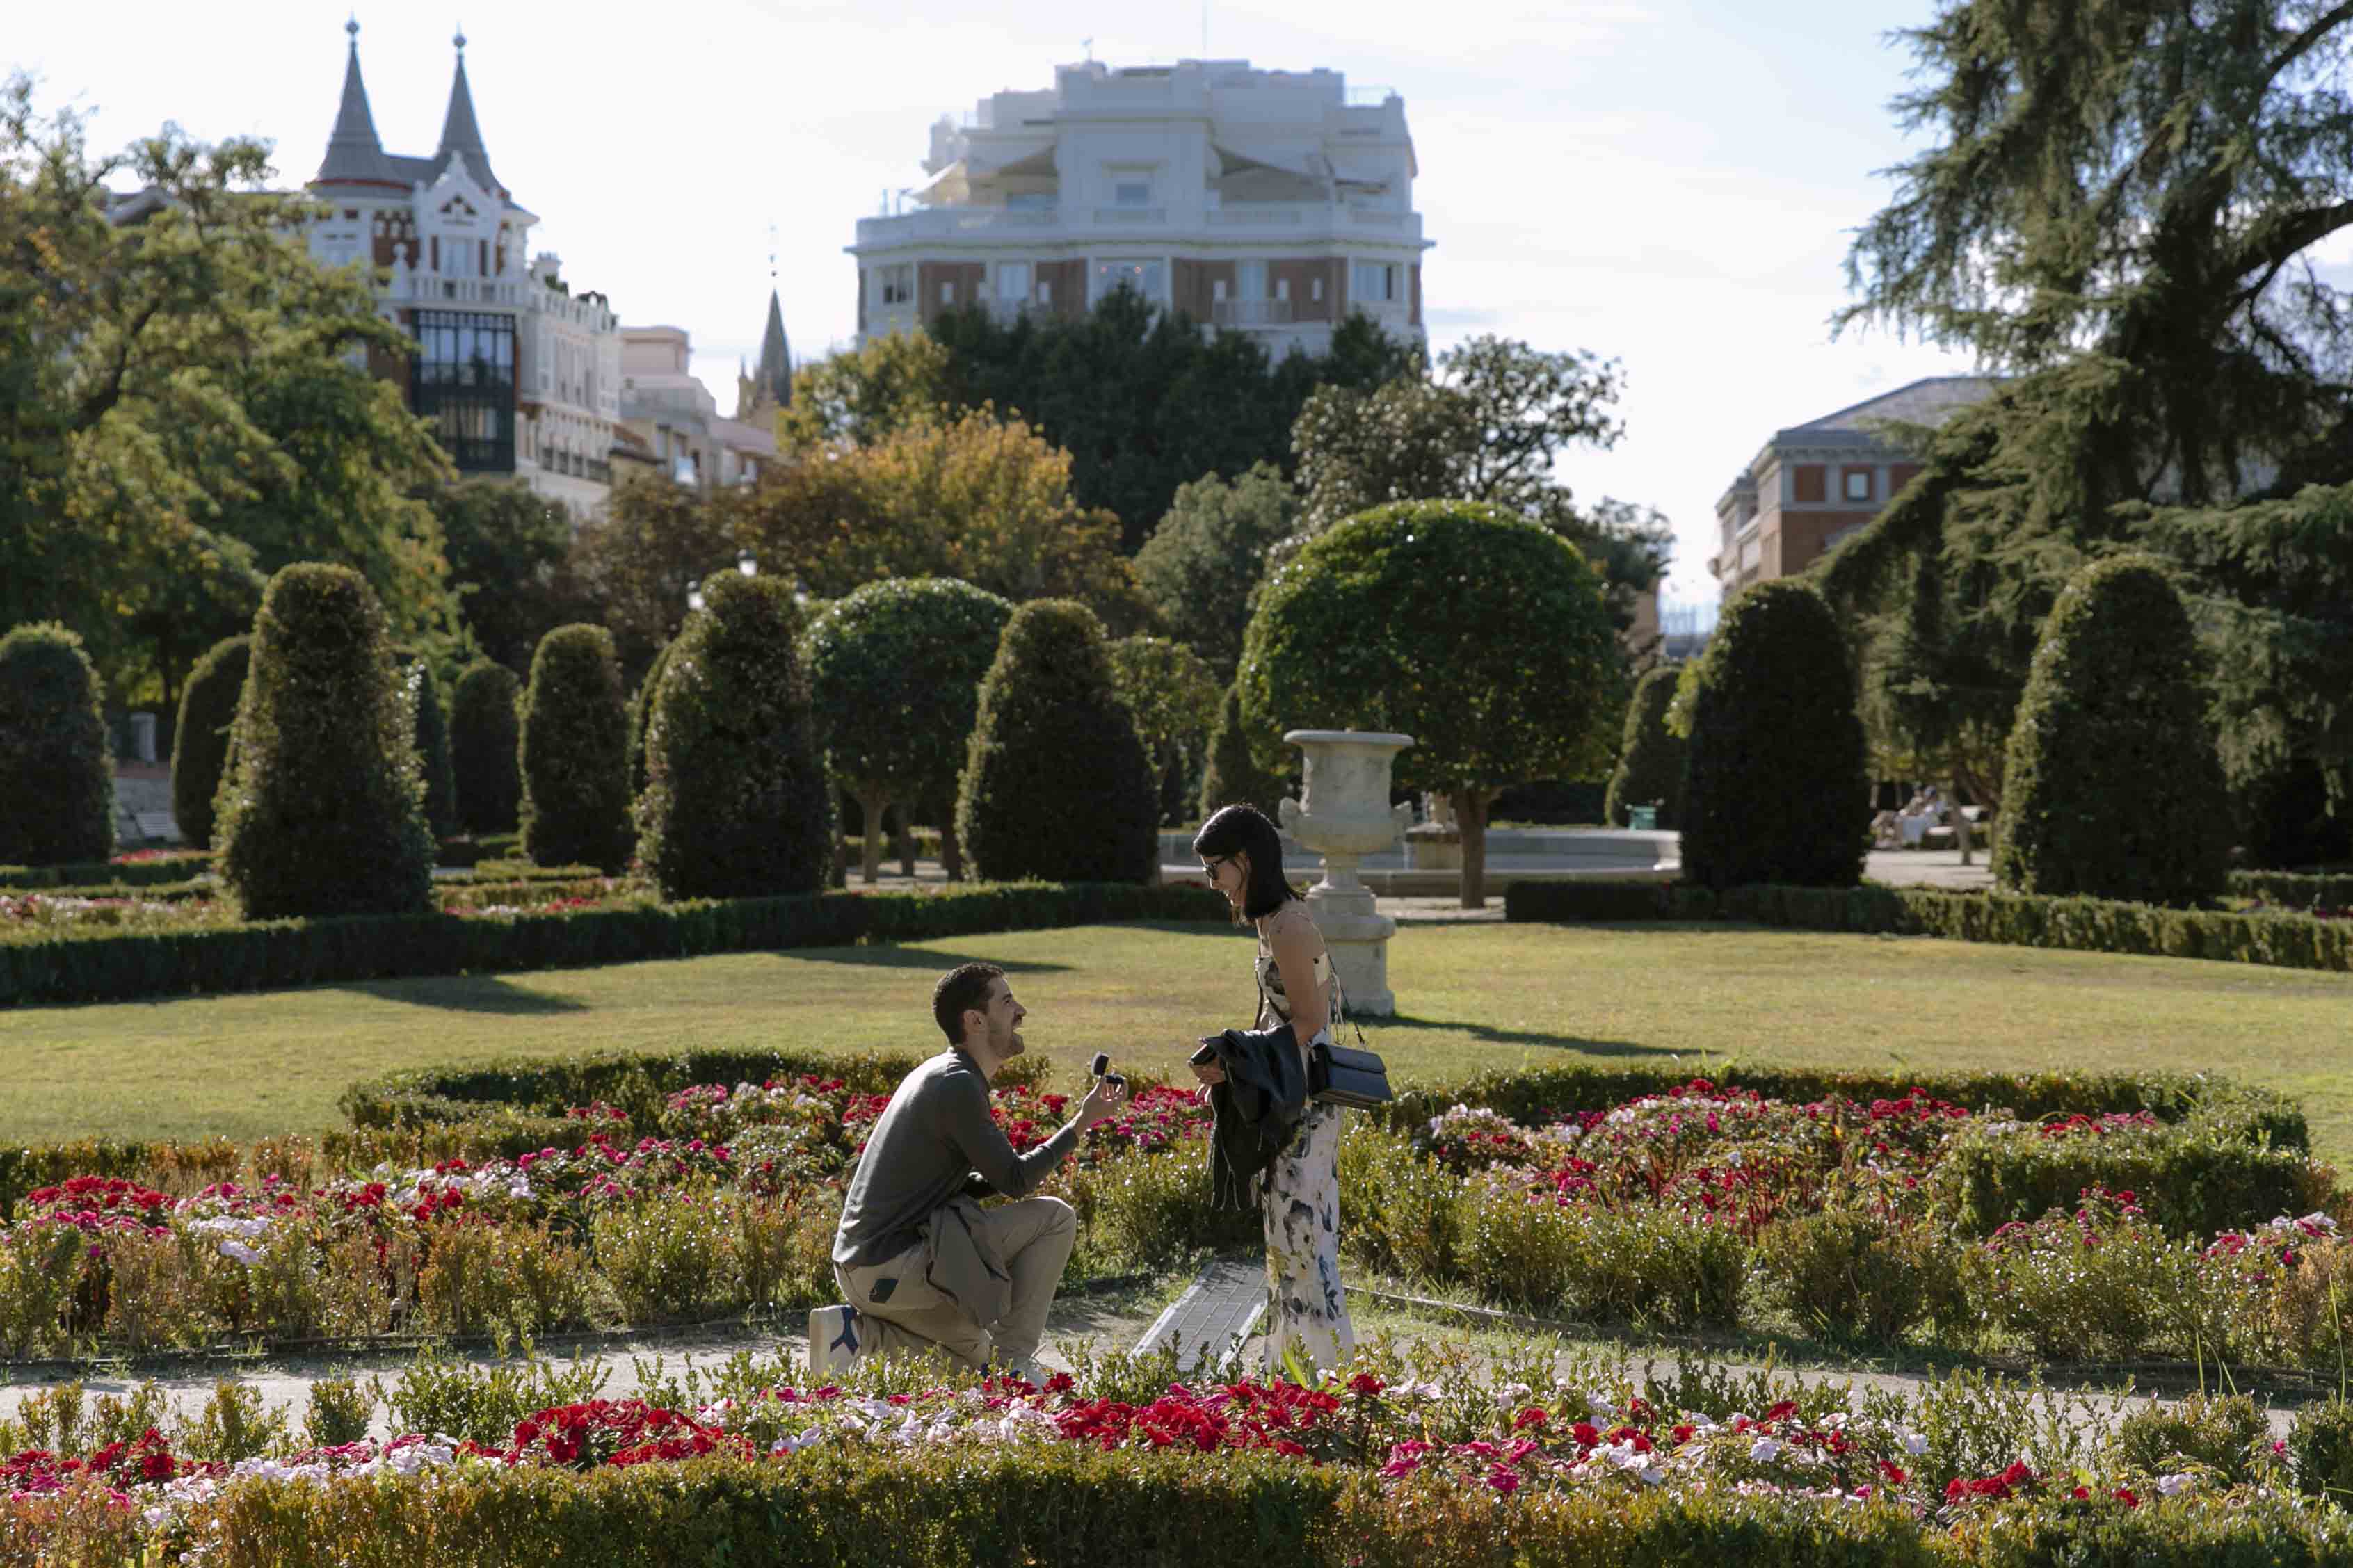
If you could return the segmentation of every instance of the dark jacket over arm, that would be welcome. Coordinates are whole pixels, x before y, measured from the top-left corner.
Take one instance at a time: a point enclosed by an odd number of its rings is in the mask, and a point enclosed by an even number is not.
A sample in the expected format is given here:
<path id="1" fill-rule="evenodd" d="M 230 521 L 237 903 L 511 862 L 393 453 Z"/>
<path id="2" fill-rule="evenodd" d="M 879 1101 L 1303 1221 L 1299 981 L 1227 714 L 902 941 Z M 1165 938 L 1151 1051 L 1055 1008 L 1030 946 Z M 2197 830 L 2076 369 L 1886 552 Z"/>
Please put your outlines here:
<path id="1" fill-rule="evenodd" d="M 1254 1183 L 1290 1142 L 1306 1109 L 1306 1085 L 1294 1034 L 1288 1024 L 1268 1030 L 1227 1030 L 1216 1042 L 1218 1059 L 1226 1078 L 1209 1090 L 1213 1120 L 1210 1156 L 1214 1207 L 1246 1207 L 1258 1200 Z"/>

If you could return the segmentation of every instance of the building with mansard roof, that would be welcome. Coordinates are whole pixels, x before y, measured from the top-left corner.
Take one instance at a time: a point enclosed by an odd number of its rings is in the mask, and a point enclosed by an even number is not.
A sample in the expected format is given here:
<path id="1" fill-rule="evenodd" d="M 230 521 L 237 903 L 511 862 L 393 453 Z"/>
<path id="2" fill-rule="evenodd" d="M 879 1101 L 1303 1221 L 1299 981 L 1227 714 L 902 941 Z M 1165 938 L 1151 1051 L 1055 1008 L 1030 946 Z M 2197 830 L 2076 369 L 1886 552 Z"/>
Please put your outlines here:
<path id="1" fill-rule="evenodd" d="M 306 189 L 330 210 L 308 236 L 312 255 L 328 265 L 360 264 L 373 270 L 384 311 L 417 342 L 405 374 L 409 407 L 427 421 L 459 469 L 470 476 L 516 476 L 582 520 L 593 515 L 609 493 L 622 384 L 620 320 L 602 293 L 571 291 L 552 252 L 527 258 L 531 229 L 541 220 L 516 199 L 491 165 L 470 88 L 461 36 L 439 143 L 429 158 L 387 153 L 377 136 L 358 55 L 356 20 L 345 25 L 350 39 L 341 104 L 323 161 Z"/>

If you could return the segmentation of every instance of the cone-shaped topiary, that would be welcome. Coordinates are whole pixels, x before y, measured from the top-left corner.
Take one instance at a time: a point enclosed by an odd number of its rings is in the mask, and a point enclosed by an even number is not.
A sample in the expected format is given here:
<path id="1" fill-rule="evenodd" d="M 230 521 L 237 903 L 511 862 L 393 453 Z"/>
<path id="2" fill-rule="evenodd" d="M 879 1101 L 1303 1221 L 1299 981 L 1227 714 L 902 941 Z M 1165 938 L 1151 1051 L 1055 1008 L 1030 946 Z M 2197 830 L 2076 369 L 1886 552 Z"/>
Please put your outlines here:
<path id="1" fill-rule="evenodd" d="M 448 724 L 438 684 L 421 658 L 404 652 L 396 656 L 402 681 L 402 695 L 413 719 L 413 739 L 418 756 L 427 822 L 437 838 L 453 834 L 457 826 L 456 791 Z"/>
<path id="2" fill-rule="evenodd" d="M 995 658 L 1004 627 L 1014 612 L 1010 601 L 959 580 L 934 577 L 871 582 L 833 604 L 814 620 L 807 637 L 809 676 L 821 742 L 839 786 L 858 803 L 865 827 L 862 877 L 872 883 L 880 870 L 881 840 L 879 824 L 886 807 L 896 804 L 902 817 L 924 800 L 953 802 L 976 717 L 979 687 Z M 959 847 L 953 831 L 944 837 L 943 858 L 952 877 L 961 870 Z"/>
<path id="3" fill-rule="evenodd" d="M 1629 810 L 1632 805 L 1657 803 L 1660 828 L 1678 827 L 1687 750 L 1684 741 L 1669 729 L 1667 720 L 1681 672 L 1677 667 L 1662 666 L 1647 672 L 1637 685 L 1628 710 L 1618 765 L 1611 776 L 1605 799 L 1605 820 L 1617 826 L 1629 826 Z"/>
<path id="4" fill-rule="evenodd" d="M 517 709 L 521 685 L 515 675 L 502 665 L 485 659 L 470 666 L 460 676 L 453 697 L 450 725 L 451 756 L 459 820 L 466 830 L 478 836 L 512 832 L 517 825 L 522 786 L 519 767 L 520 724 Z"/>
<path id="5" fill-rule="evenodd" d="M 637 805 L 641 857 L 666 899 L 729 898 L 817 892 L 825 883 L 833 837 L 831 792 L 814 742 L 807 681 L 797 653 L 800 620 L 786 581 L 724 572 L 704 584 L 705 609 L 691 617 L 670 650 L 646 737 L 647 786 Z"/>
<path id="6" fill-rule="evenodd" d="M 428 910 L 435 847 L 425 816 L 410 708 L 402 696 L 383 610 L 364 579 L 347 566 L 305 562 L 282 568 L 270 581 L 257 618 L 248 676 L 234 728 L 232 769 L 217 796 L 218 867 L 248 920 Z"/>
<path id="7" fill-rule="evenodd" d="M 1072 600 L 1039 600 L 1016 608 L 982 687 L 957 804 L 957 831 L 974 872 L 985 880 L 1147 881 L 1155 875 L 1157 855 L 1155 779 L 1131 711 L 1114 691 L 1103 629 L 1092 611 Z"/>
<path id="8" fill-rule="evenodd" d="M 1870 806 L 1864 732 L 1856 710 L 1855 678 L 1836 621 L 1819 592 L 1802 580 L 1778 579 L 1754 585 L 1728 602 L 1702 664 L 1694 702 L 1683 805 L 1682 855 L 1684 879 L 1715 889 L 1761 883 L 1840 887 L 1858 884 L 1865 858 Z"/>
<path id="9" fill-rule="evenodd" d="M 107 859 L 114 847 L 111 758 L 96 675 L 76 634 L 55 622 L 18 625 L 0 639 L 0 863 L 40 865 Z"/>
<path id="10" fill-rule="evenodd" d="M 171 758 L 174 817 L 184 839 L 195 848 L 211 848 L 214 831 L 214 804 L 224 771 L 229 737 L 249 666 L 251 637 L 244 634 L 221 640 L 198 661 L 184 688 Z"/>
<path id="11" fill-rule="evenodd" d="M 628 788 L 633 804 L 643 795 L 646 784 L 646 735 L 653 715 L 654 700 L 675 639 L 661 643 L 629 704 Z"/>
<path id="12" fill-rule="evenodd" d="M 519 754 L 523 790 L 520 814 L 522 850 L 540 865 L 589 864 L 617 873 L 629 859 L 633 841 L 627 774 L 627 717 L 614 640 L 602 626 L 576 624 L 549 631 L 536 649 L 522 717 Z"/>
<path id="13" fill-rule="evenodd" d="M 2224 890 L 2231 818 L 2189 616 L 2159 563 L 2147 556 L 2123 556 L 2094 563 L 2070 582 L 2045 622 L 2008 742 L 1993 871 L 2003 887 L 2025 893 L 2084 896 L 2180 906 L 2209 900 Z"/>
<path id="14" fill-rule="evenodd" d="M 1220 704 L 1219 721 L 1211 740 L 1198 806 L 1202 821 L 1226 805 L 1243 804 L 1252 805 L 1271 819 L 1276 816 L 1279 800 L 1288 792 L 1284 781 L 1258 764 L 1242 719 L 1239 688 L 1229 687 Z"/>

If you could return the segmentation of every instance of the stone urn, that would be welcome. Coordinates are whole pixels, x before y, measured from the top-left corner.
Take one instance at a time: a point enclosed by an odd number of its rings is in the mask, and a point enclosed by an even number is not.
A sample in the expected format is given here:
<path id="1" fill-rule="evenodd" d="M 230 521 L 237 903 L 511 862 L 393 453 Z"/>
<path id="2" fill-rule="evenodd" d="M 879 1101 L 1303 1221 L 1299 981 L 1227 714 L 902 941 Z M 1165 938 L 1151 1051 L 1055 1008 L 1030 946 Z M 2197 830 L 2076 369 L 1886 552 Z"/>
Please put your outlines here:
<path id="1" fill-rule="evenodd" d="M 1332 957 L 1348 1014 L 1388 1016 L 1397 1008 L 1386 977 L 1386 945 L 1396 931 L 1396 921 L 1377 912 L 1373 893 L 1361 883 L 1357 869 L 1363 856 L 1387 849 L 1411 823 L 1410 805 L 1389 805 L 1393 761 L 1398 752 L 1415 743 L 1403 734 L 1349 731 L 1293 730 L 1282 738 L 1304 755 L 1301 799 L 1279 802 L 1280 825 L 1303 846 L 1323 857 L 1325 875 L 1306 893 L 1310 910 Z"/>

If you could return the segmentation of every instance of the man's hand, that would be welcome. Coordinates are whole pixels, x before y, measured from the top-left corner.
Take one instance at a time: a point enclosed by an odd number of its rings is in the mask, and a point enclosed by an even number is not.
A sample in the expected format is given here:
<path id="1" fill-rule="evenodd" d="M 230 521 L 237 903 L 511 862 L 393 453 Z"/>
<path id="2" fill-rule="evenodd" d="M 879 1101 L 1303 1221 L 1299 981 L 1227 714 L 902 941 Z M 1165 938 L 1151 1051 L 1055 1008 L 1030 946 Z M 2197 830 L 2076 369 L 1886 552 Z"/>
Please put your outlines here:
<path id="1" fill-rule="evenodd" d="M 1129 1092 L 1124 1081 L 1105 1077 L 1095 1079 L 1079 1108 L 1076 1120 L 1081 1131 L 1116 1113 L 1127 1102 Z"/>

